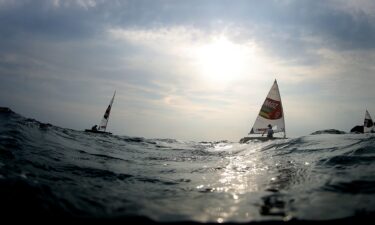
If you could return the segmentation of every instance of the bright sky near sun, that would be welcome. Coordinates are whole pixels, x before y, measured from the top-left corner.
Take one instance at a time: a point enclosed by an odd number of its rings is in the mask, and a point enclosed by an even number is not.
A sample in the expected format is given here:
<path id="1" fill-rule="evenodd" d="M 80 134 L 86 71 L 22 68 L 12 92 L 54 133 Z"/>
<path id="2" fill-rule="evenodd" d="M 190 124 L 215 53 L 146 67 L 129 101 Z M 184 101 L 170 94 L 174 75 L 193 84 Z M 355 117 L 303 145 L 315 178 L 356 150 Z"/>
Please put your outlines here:
<path id="1" fill-rule="evenodd" d="M 226 140 L 237 141 L 248 133 L 273 82 L 277 78 L 285 113 L 286 129 L 289 136 L 295 137 L 307 135 L 316 130 L 334 128 L 348 132 L 353 126 L 363 123 L 366 108 L 375 117 L 375 106 L 372 102 L 375 94 L 375 50 L 375 2 L 368 0 L 285 0 L 261 1 L 196 0 L 186 1 L 158 0 L 153 1 L 59 0 L 22 1 L 0 0 L 0 106 L 6 106 L 24 116 L 66 128 L 82 130 L 98 124 L 115 90 L 116 96 L 107 129 L 115 134 L 151 138 L 171 138 L 183 140 Z"/>

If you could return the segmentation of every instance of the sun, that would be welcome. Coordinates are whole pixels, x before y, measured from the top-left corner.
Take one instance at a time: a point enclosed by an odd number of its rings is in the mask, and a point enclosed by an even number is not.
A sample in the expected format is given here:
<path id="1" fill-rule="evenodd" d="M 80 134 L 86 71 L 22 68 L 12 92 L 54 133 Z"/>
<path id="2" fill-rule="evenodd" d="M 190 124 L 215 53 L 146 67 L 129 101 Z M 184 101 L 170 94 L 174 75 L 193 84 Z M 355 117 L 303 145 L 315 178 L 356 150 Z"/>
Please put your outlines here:
<path id="1" fill-rule="evenodd" d="M 215 38 L 209 43 L 198 47 L 196 51 L 196 65 L 198 69 L 199 75 L 203 78 L 208 80 L 211 82 L 219 82 L 224 83 L 232 81 L 237 79 L 243 75 L 246 64 L 246 58 L 247 60 L 245 49 L 240 45 L 234 43 L 229 40 L 224 36 L 220 36 Z"/>

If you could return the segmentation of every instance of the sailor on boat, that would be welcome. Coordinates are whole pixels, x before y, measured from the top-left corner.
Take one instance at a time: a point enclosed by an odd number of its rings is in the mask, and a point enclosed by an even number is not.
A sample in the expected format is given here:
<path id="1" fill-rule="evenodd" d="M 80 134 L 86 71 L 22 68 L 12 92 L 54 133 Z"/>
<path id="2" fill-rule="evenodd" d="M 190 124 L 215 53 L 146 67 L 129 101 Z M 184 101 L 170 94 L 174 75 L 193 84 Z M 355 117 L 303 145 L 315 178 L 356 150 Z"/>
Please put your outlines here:
<path id="1" fill-rule="evenodd" d="M 95 125 L 90 129 L 93 131 L 97 131 L 98 129 L 97 130 L 97 125 Z"/>
<path id="2" fill-rule="evenodd" d="M 267 129 L 265 129 L 262 135 L 263 137 L 264 135 L 264 134 L 267 130 L 267 137 L 269 138 L 273 138 L 273 134 L 274 132 L 272 128 L 272 126 L 273 125 L 269 124 Z"/>

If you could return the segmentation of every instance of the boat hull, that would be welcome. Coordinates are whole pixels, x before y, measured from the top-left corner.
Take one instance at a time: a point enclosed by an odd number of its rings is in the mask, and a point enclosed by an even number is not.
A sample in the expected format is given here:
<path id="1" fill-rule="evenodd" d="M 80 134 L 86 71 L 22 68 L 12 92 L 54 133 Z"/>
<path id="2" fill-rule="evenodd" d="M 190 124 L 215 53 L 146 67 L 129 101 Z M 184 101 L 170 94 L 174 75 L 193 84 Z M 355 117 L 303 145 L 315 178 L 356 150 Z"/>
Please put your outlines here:
<path id="1" fill-rule="evenodd" d="M 246 143 L 250 141 L 259 141 L 263 142 L 271 140 L 274 140 L 285 139 L 287 138 L 279 137 L 271 137 L 273 138 L 267 137 L 245 137 L 241 138 L 239 142 L 242 143 Z"/>
<path id="2" fill-rule="evenodd" d="M 89 129 L 85 129 L 85 132 L 93 133 L 104 134 L 113 134 L 111 132 L 99 131 L 97 131 Z"/>

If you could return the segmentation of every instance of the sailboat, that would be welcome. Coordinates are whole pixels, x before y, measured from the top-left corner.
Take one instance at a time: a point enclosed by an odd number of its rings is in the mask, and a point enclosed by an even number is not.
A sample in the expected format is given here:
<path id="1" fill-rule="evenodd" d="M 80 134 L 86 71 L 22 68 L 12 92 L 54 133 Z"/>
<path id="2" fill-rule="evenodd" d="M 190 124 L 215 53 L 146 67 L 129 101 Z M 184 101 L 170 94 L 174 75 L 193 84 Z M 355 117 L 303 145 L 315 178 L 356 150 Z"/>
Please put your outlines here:
<path id="1" fill-rule="evenodd" d="M 91 129 L 85 129 L 85 132 L 100 133 L 109 134 L 113 134 L 109 132 L 106 132 L 106 130 L 110 114 L 112 108 L 112 104 L 113 104 L 116 92 L 117 91 L 115 91 L 113 96 L 111 100 L 109 105 L 108 106 L 100 123 L 99 128 L 95 128 L 98 126 L 96 125 Z"/>
<path id="2" fill-rule="evenodd" d="M 276 79 L 275 80 L 261 108 L 253 126 L 250 131 L 248 135 L 250 136 L 243 137 L 240 141 L 240 143 L 245 143 L 250 140 L 257 140 L 264 141 L 272 139 L 278 139 L 282 138 L 282 139 L 286 138 L 285 123 L 284 111 L 283 110 L 281 98 L 278 86 Z M 272 126 L 273 133 L 283 133 L 283 137 L 266 137 L 262 136 L 267 132 L 269 124 L 271 128 Z M 257 134 L 263 134 L 260 136 L 252 136 Z"/>
<path id="3" fill-rule="evenodd" d="M 363 129 L 363 133 L 371 133 L 375 132 L 374 129 L 374 124 L 372 119 L 368 111 L 366 110 L 365 116 Z"/>
<path id="4" fill-rule="evenodd" d="M 352 133 L 375 133 L 375 127 L 372 119 L 368 111 L 369 110 L 366 110 L 365 115 L 364 121 L 363 125 L 357 125 L 353 127 L 350 131 Z"/>

